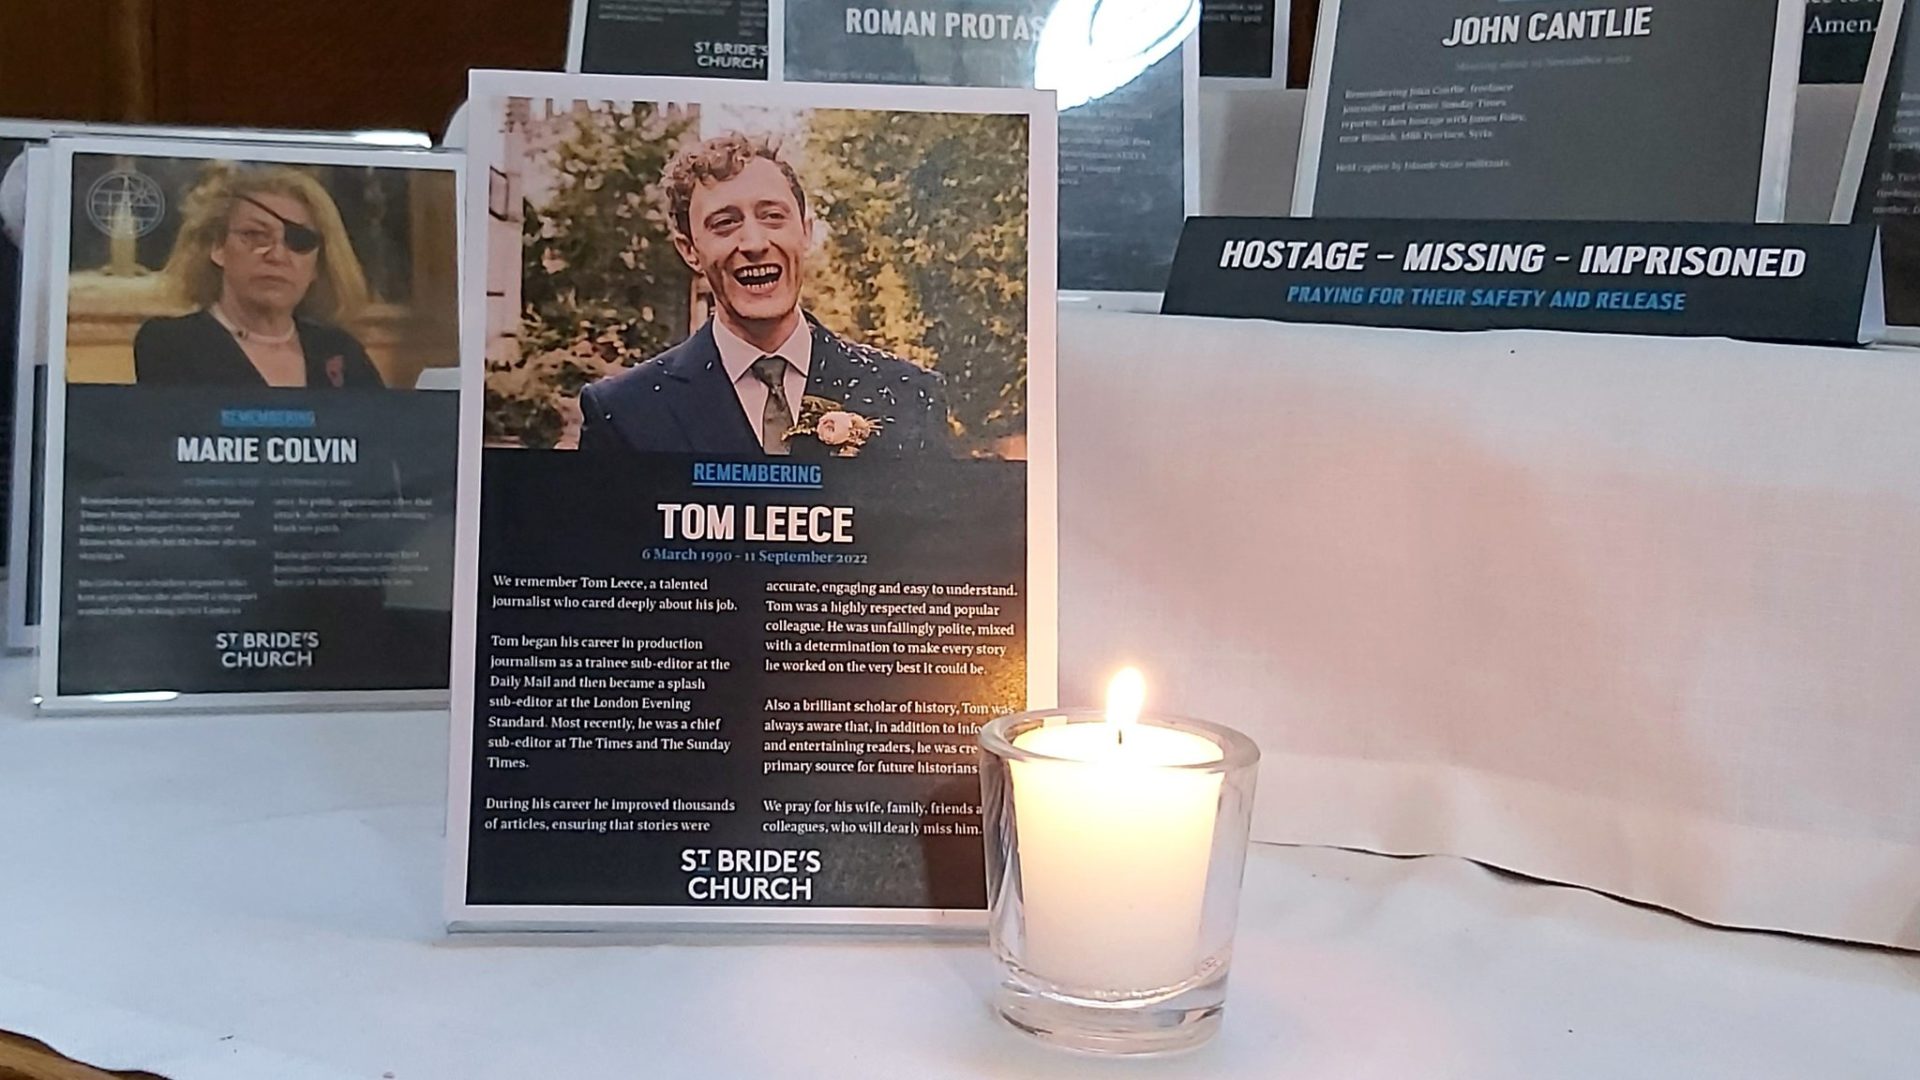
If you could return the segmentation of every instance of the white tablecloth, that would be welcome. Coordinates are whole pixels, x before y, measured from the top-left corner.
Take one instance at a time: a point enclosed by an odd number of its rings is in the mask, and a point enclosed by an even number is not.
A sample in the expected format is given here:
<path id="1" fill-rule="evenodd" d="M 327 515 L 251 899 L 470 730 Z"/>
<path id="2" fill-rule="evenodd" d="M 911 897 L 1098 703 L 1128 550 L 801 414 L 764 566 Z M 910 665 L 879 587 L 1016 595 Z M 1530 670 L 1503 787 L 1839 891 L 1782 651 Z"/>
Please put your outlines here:
<path id="1" fill-rule="evenodd" d="M 1711 922 L 1920 949 L 1920 352 L 1798 348 L 1727 341 L 1517 332 L 1458 334 L 1073 312 L 1062 318 L 1062 697 L 1085 702 L 1122 659 L 1144 664 L 1163 707 L 1245 729 L 1265 750 L 1255 838 L 1411 854 L 1453 854 L 1670 908 Z"/>
<path id="2" fill-rule="evenodd" d="M 1398 860 L 1327 850 L 1257 847 L 1252 858 L 1227 1023 L 1217 1042 L 1187 1057 L 1101 1066 L 1033 1044 L 989 1015 L 989 958 L 981 945 L 839 940 L 447 939 L 438 924 L 445 720 L 436 713 L 25 721 L 14 706 L 0 723 L 0 1022 L 100 1066 L 152 1069 L 180 1080 L 501 1080 L 660 1077 L 1242 1077 L 1261 1080 L 1786 1080 L 1912 1078 L 1912 1034 L 1920 1028 L 1920 957 L 1716 930 L 1572 889 L 1525 884 L 1453 859 Z M 0 701 L 22 700 L 24 665 L 0 664 Z"/>

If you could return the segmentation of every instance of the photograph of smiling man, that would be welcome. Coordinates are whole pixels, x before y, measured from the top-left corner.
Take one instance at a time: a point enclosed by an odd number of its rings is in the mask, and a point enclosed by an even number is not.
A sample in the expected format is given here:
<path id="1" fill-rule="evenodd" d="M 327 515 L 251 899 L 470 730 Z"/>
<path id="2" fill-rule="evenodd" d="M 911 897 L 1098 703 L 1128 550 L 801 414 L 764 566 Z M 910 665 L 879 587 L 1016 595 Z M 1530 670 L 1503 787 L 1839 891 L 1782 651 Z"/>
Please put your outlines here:
<path id="1" fill-rule="evenodd" d="M 457 928 L 640 922 L 966 924 L 985 907 L 975 732 L 983 721 L 1053 698 L 1057 631 L 1053 334 L 1057 116 L 1049 94 L 1026 90 L 770 85 L 611 76 L 478 72 L 471 82 L 467 284 L 470 378 L 465 381 L 449 799 L 449 922 Z"/>
<path id="2" fill-rule="evenodd" d="M 923 454 L 1018 460 L 1025 455 L 1028 278 L 1025 185 L 1030 165 L 1023 118 L 989 114 L 711 106 L 687 102 L 626 104 L 514 98 L 500 117 L 503 158 L 490 168 L 486 437 L 491 445 L 584 450 L 597 454 L 716 453 L 800 457 Z"/>
<path id="3" fill-rule="evenodd" d="M 712 299 L 713 317 L 688 339 L 635 368 L 584 387 L 582 449 L 785 454 L 833 451 L 855 445 L 864 453 L 946 451 L 948 412 L 940 376 L 875 347 L 858 345 L 826 328 L 803 310 L 806 270 L 814 224 L 801 180 L 770 139 L 732 131 L 693 144 L 675 154 L 662 177 L 676 250 Z M 811 441 L 793 438 L 801 404 L 810 401 L 839 403 L 843 408 L 814 414 Z M 844 431 L 818 422 L 836 414 L 847 416 Z"/>

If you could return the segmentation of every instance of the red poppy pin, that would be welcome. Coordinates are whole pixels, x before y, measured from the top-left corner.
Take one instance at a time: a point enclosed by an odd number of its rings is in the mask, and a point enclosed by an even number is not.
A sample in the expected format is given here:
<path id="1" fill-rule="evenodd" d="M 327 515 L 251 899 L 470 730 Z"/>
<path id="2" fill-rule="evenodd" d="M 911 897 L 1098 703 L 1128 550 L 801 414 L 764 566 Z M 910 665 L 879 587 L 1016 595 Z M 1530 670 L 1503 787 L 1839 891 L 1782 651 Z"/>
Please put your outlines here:
<path id="1" fill-rule="evenodd" d="M 344 372 L 344 356 L 337 355 L 326 359 L 324 366 L 327 377 L 333 387 L 340 388 L 344 386 L 345 377 Z"/>

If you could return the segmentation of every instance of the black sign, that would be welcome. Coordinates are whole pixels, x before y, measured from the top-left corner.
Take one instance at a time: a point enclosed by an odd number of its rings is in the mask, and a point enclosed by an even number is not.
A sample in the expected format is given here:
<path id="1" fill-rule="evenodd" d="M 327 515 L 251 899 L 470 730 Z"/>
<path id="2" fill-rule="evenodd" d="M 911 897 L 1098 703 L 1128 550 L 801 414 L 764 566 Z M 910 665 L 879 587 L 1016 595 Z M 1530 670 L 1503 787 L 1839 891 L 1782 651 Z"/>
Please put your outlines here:
<path id="1" fill-rule="evenodd" d="M 1200 36 L 1201 75 L 1212 77 L 1271 79 L 1275 71 L 1276 0 L 1202 0 Z"/>
<path id="2" fill-rule="evenodd" d="M 1798 8 L 1781 0 L 1691 0 L 1610 7 L 1488 0 L 1326 0 L 1322 33 L 1335 33 L 1330 62 L 1316 70 L 1304 136 L 1299 211 L 1319 216 L 1524 220 L 1777 221 L 1783 209 L 1787 160 L 1777 127 L 1792 100 L 1775 81 L 1796 61 L 1775 48 L 1782 18 L 1797 26 Z"/>
<path id="3" fill-rule="evenodd" d="M 1361 221 L 1196 217 L 1187 223 L 1164 302 L 1164 313 L 1450 330 L 1521 328 L 1665 335 L 1719 336 L 1806 343 L 1857 344 L 1880 323 L 1877 290 L 1867 290 L 1877 271 L 1875 232 L 1870 226 L 1758 226 L 1597 223 Z"/>
<path id="4" fill-rule="evenodd" d="M 1882 7 L 1881 0 L 1808 0 L 1806 8 L 1806 27 L 1801 66 L 1801 82 L 1812 84 L 1842 84 L 1863 82 Z"/>
<path id="5" fill-rule="evenodd" d="M 768 76 L 767 53 L 768 3 L 764 0 L 575 0 L 586 9 L 575 18 L 581 18 L 579 70 L 590 73 L 709 77 L 765 80 Z"/>
<path id="6" fill-rule="evenodd" d="M 1025 464 L 916 458 L 768 465 L 766 461 L 488 449 L 484 475 L 467 902 L 475 905 L 687 905 L 980 909 L 985 905 L 971 702 L 1011 712 L 1025 693 Z M 831 502 L 847 509 L 838 517 L 794 511 Z M 753 866 L 711 862 L 752 852 Z M 970 582 L 993 582 L 985 601 Z"/>
<path id="7" fill-rule="evenodd" d="M 458 399 L 454 393 L 77 385 L 68 387 L 57 691 L 65 696 L 162 691 L 197 693 L 429 690 L 445 686 L 451 607 L 445 572 L 454 505 Z"/>

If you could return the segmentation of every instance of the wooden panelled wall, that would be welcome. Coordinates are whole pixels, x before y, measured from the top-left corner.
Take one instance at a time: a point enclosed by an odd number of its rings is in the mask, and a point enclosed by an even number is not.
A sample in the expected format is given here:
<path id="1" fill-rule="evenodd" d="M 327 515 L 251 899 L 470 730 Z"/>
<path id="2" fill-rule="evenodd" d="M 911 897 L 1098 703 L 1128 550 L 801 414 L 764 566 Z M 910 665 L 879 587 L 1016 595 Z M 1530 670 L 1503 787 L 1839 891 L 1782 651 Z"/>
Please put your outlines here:
<path id="1" fill-rule="evenodd" d="M 399 127 L 439 134 L 452 110 L 464 98 L 465 72 L 474 67 L 554 69 L 563 61 L 570 0 L 0 0 L 0 116 L 189 124 L 325 128 Z M 1319 0 L 1291 0 L 1291 71 L 1296 85 L 1304 85 Z"/>
<path id="2" fill-rule="evenodd" d="M 1291 0 L 1291 21 L 1289 31 L 1288 86 L 1295 88 L 1305 88 L 1311 66 L 1320 0 Z M 1278 4 L 1285 0 L 1276 0 Z"/>
<path id="3" fill-rule="evenodd" d="M 465 94 L 466 71 L 475 67 L 554 69 L 564 58 L 569 0 L 0 0 L 0 116 L 188 124 L 323 128 L 397 127 L 438 133 Z"/>

